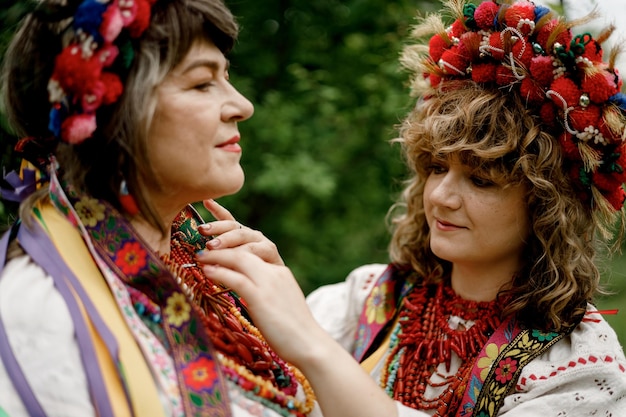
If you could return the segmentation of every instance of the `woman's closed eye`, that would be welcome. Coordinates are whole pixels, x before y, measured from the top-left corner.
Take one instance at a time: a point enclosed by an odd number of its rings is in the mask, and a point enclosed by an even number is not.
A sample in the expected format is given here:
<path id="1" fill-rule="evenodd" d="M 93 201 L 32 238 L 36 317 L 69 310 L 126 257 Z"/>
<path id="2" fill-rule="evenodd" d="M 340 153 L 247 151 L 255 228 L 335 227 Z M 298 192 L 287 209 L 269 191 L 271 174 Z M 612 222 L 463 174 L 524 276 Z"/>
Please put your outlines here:
<path id="1" fill-rule="evenodd" d="M 429 164 L 427 171 L 432 174 L 443 174 L 447 172 L 448 171 L 448 167 L 443 164 L 438 163 L 434 163 L 430 165 Z"/>
<path id="2" fill-rule="evenodd" d="M 473 184 L 481 188 L 490 187 L 496 185 L 496 184 L 493 180 L 483 176 L 473 175 L 470 178 Z"/>
<path id="3" fill-rule="evenodd" d="M 208 91 L 214 84 L 214 82 L 210 81 L 212 82 L 205 82 L 197 84 L 193 87 L 195 90 L 202 91 Z"/>

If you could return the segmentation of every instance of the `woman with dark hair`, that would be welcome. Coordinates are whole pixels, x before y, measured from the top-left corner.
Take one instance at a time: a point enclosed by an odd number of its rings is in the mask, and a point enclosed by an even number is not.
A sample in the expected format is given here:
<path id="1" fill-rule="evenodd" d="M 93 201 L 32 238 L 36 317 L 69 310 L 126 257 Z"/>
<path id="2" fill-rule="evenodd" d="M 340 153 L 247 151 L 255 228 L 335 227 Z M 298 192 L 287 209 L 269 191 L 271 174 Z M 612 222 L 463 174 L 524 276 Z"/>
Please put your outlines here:
<path id="1" fill-rule="evenodd" d="M 3 86 L 7 117 L 20 140 L 16 148 L 25 161 L 19 173 L 8 174 L 1 196 L 20 202 L 19 219 L 3 237 L 0 253 L 0 415 L 5 416 L 302 416 L 318 414 L 311 388 L 299 371 L 276 355 L 248 319 L 244 305 L 234 293 L 206 279 L 195 262 L 195 251 L 205 249 L 208 240 L 219 235 L 222 249 L 232 245 L 261 255 L 266 261 L 283 264 L 274 245 L 260 233 L 241 226 L 212 199 L 237 192 L 244 182 L 238 124 L 252 116 L 254 106 L 230 84 L 227 57 L 239 31 L 234 18 L 221 0 L 46 0 L 36 3 L 17 32 L 4 59 Z M 202 200 L 219 221 L 198 228 L 202 220 L 190 204 Z"/>
<path id="2" fill-rule="evenodd" d="M 615 333 L 592 303 L 599 290 L 598 255 L 623 236 L 626 169 L 626 96 L 620 92 L 622 81 L 614 67 L 615 53 L 602 59 L 601 43 L 610 33 L 609 29 L 595 39 L 588 34 L 573 36 L 570 24 L 546 8 L 527 1 L 484 1 L 478 6 L 459 0 L 445 2 L 453 23 L 447 26 L 439 13 L 421 19 L 402 55 L 402 64 L 412 72 L 412 90 L 418 102 L 400 125 L 400 142 L 411 175 L 391 216 L 393 231 L 389 265 L 366 265 L 353 271 L 345 282 L 318 289 L 308 296 L 309 311 L 289 270 L 234 248 L 219 252 L 205 251 L 199 257 L 208 276 L 237 290 L 248 301 L 251 314 L 277 352 L 297 365 L 311 382 L 325 416 L 544 416 L 623 415 L 626 408 L 626 360 Z"/>

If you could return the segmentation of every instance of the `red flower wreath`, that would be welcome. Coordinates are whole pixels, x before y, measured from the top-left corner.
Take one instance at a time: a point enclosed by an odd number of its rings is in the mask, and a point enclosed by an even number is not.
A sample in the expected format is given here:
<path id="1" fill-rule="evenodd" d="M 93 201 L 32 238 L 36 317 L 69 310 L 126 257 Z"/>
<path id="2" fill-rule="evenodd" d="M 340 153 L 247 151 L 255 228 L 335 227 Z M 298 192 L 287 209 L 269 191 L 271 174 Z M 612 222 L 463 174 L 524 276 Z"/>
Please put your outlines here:
<path id="1" fill-rule="evenodd" d="M 148 27 L 150 22 L 151 6 L 157 0 L 84 0 L 78 7 L 74 16 L 73 28 L 75 36 L 56 58 L 54 70 L 48 85 L 49 99 L 52 105 L 49 128 L 55 136 L 70 144 L 79 144 L 93 135 L 97 127 L 95 113 L 103 105 L 111 105 L 118 100 L 123 91 L 123 86 L 119 75 L 109 71 L 118 56 L 119 49 L 116 43 L 125 29 L 130 38 L 139 38 Z"/>
<path id="2" fill-rule="evenodd" d="M 567 24 L 553 15 L 549 9 L 526 0 L 518 0 L 510 4 L 500 4 L 495 0 L 483 2 L 477 6 L 467 3 L 462 8 L 462 13 L 443 33 L 438 30 L 429 40 L 428 54 L 422 63 L 423 75 L 432 88 L 446 88 L 446 81 L 470 78 L 477 83 L 503 86 L 524 98 L 546 126 L 554 132 L 561 145 L 565 159 L 565 170 L 569 172 L 581 198 L 604 211 L 619 210 L 624 206 L 625 196 L 623 185 L 626 179 L 626 96 L 620 92 L 623 82 L 616 69 L 609 63 L 602 62 L 603 52 L 599 41 L 587 33 L 574 36 Z M 608 38 L 608 30 L 601 39 Z"/>

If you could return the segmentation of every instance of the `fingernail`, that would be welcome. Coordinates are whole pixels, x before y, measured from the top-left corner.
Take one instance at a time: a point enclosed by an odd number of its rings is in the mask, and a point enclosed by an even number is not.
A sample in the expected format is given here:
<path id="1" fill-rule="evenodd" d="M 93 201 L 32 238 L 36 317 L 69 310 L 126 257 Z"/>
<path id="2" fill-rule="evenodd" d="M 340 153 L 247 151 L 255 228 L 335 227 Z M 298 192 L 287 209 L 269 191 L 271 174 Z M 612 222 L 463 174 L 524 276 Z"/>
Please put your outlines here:
<path id="1" fill-rule="evenodd" d="M 206 251 L 204 250 L 200 250 L 196 252 L 195 255 L 196 257 L 201 256 L 203 256 L 204 255 Z"/>
<path id="2" fill-rule="evenodd" d="M 221 242 L 218 238 L 214 238 L 208 242 L 208 245 L 213 248 L 218 248 Z"/>
<path id="3" fill-rule="evenodd" d="M 203 231 L 209 231 L 211 229 L 212 225 L 210 224 L 204 224 L 199 226 L 199 229 Z"/>

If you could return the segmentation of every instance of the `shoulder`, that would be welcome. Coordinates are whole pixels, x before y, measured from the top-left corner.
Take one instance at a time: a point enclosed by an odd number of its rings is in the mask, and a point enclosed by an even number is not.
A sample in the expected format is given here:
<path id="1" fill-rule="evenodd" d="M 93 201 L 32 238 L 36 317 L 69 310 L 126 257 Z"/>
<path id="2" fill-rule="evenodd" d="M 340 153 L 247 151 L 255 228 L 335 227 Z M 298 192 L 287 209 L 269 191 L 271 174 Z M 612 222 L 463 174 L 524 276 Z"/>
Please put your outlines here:
<path id="1" fill-rule="evenodd" d="M 535 373 L 527 375 L 529 380 L 546 380 L 552 377 L 558 378 L 562 374 L 575 374 L 583 372 L 589 373 L 600 372 L 611 372 L 626 378 L 626 362 L 623 351 L 615 332 L 601 315 L 593 312 L 595 308 L 590 306 L 587 314 L 583 320 L 570 335 L 556 344 L 543 355 L 531 362 L 527 367 Z M 559 365 L 554 369 L 555 364 Z"/>
<path id="2" fill-rule="evenodd" d="M 346 279 L 341 282 L 320 287 L 309 294 L 307 301 L 310 307 L 314 309 L 319 305 L 325 306 L 329 304 L 337 304 L 351 303 L 357 305 L 362 305 L 365 299 L 369 294 L 377 279 L 386 269 L 388 265 L 382 264 L 367 264 L 359 267 L 350 272 Z"/>
<path id="3" fill-rule="evenodd" d="M 510 407 L 520 407 L 526 412 L 537 411 L 561 413 L 576 412 L 601 413 L 604 414 L 626 409 L 626 360 L 621 346 L 614 331 L 601 315 L 591 312 L 596 309 L 590 306 L 584 319 L 569 336 L 565 337 L 546 352 L 525 366 L 516 385 L 516 392 L 507 399 L 504 410 Z"/>
<path id="4" fill-rule="evenodd" d="M 93 413 L 79 351 L 74 336 L 74 327 L 67 305 L 55 287 L 52 280 L 39 265 L 35 264 L 26 254 L 12 259 L 7 263 L 0 277 L 0 316 L 11 347 L 21 368 L 49 416 L 87 416 Z M 2 363 L 0 363 L 0 406 L 11 416 L 27 415 L 11 381 L 11 377 Z"/>
<path id="5" fill-rule="evenodd" d="M 25 327 L 31 330 L 46 330 L 41 326 L 46 322 L 50 324 L 60 324 L 58 315 L 66 314 L 65 304 L 54 286 L 53 281 L 40 266 L 33 262 L 29 256 L 24 255 L 11 259 L 5 266 L 0 281 L 0 309 L 6 327 L 14 327 L 15 331 L 21 330 Z M 44 311 L 53 316 L 42 315 Z"/>
<path id="6" fill-rule="evenodd" d="M 320 287 L 312 292 L 307 298 L 309 303 L 314 303 L 321 299 L 326 298 L 335 294 L 339 294 L 355 298 L 365 298 L 371 290 L 377 279 L 387 268 L 387 264 L 367 264 L 359 267 L 351 271 L 345 280 L 341 282 Z"/>
<path id="7" fill-rule="evenodd" d="M 366 299 L 378 278 L 387 268 L 387 264 L 368 264 L 357 268 L 350 272 L 345 281 L 320 287 L 307 296 L 307 302 L 313 314 L 322 327 L 327 331 L 340 343 L 346 348 L 350 350 L 359 317 Z"/>

